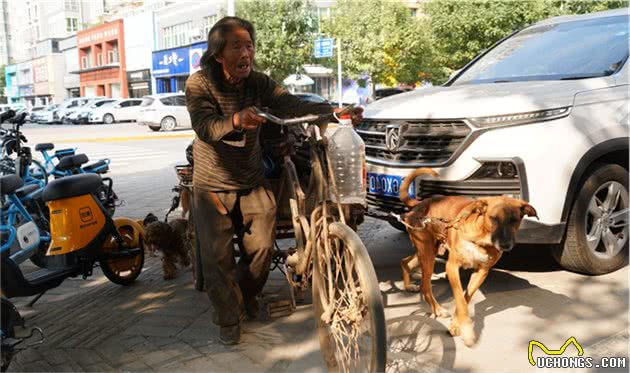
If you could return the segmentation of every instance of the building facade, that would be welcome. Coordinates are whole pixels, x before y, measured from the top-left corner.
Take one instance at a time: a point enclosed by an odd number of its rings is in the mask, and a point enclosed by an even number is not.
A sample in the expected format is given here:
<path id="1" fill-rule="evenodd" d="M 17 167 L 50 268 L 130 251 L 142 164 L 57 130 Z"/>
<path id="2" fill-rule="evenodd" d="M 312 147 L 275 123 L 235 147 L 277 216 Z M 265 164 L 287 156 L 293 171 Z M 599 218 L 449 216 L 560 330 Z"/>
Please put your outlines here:
<path id="1" fill-rule="evenodd" d="M 64 56 L 59 53 L 51 54 L 32 60 L 33 82 L 33 98 L 30 103 L 34 106 L 41 106 L 53 103 L 60 103 L 66 98 L 66 93 L 63 86 L 64 66 Z"/>
<path id="2" fill-rule="evenodd" d="M 149 9 L 144 10 L 144 11 L 126 16 L 123 20 L 125 40 L 126 69 L 129 97 L 136 98 L 151 94 L 153 85 L 151 77 L 152 54 L 154 39 L 154 12 Z"/>
<path id="3" fill-rule="evenodd" d="M 123 20 L 118 20 L 90 28 L 77 33 L 77 42 L 80 84 L 80 96 L 85 97 L 102 96 L 118 98 L 129 98 L 125 60 L 125 45 Z"/>
<path id="4" fill-rule="evenodd" d="M 191 45 L 157 51 L 153 52 L 152 75 L 155 79 L 156 93 L 179 92 L 185 90 L 185 83 L 189 75 L 199 70 L 201 57 L 207 48 L 207 42 L 199 42 Z"/>
<path id="5" fill-rule="evenodd" d="M 58 47 L 59 45 L 59 53 L 61 53 L 63 57 L 64 72 L 63 75 L 63 89 L 64 87 L 66 97 L 80 97 L 80 79 L 78 74 L 70 72 L 75 72 L 79 70 L 79 61 L 76 36 L 72 36 L 67 38 L 59 40 Z"/>
<path id="6" fill-rule="evenodd" d="M 6 65 L 5 70 L 5 80 L 6 84 L 4 93 L 7 98 L 7 103 L 11 104 L 13 103 L 17 103 L 19 99 L 17 80 L 17 65 Z"/>
<path id="7" fill-rule="evenodd" d="M 178 2 L 155 11 L 155 48 L 152 54 L 152 76 L 155 81 L 155 93 L 175 92 L 184 91 L 186 78 L 199 69 L 199 60 L 207 48 L 207 33 L 220 17 L 220 13 L 226 6 L 226 0 L 214 0 L 205 2 L 188 1 L 184 2 Z"/>

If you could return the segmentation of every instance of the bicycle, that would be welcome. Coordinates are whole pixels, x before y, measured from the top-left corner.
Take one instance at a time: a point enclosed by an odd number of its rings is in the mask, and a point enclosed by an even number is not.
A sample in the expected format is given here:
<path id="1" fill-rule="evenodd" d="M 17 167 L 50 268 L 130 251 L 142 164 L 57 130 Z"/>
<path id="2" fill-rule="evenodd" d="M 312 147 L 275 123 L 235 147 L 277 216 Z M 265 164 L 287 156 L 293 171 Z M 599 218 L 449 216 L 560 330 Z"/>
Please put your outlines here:
<path id="1" fill-rule="evenodd" d="M 352 228 L 361 220 L 364 209 L 332 202 L 329 197 L 331 192 L 338 196 L 335 179 L 328 159 L 326 141 L 319 126 L 315 124 L 329 115 L 310 115 L 289 119 L 281 119 L 269 113 L 258 111 L 269 123 L 280 125 L 282 133 L 287 128 L 294 129 L 296 140 L 306 141 L 310 153 L 311 171 L 307 178 L 300 179 L 291 156 L 292 146 L 286 147 L 281 167 L 277 196 L 279 214 L 282 206 L 281 201 L 288 200 L 290 211 L 290 222 L 295 238 L 296 248 L 280 255 L 287 271 L 287 278 L 294 289 L 301 291 L 307 289 L 312 281 L 312 295 L 321 349 L 329 370 L 354 371 L 384 371 L 386 363 L 386 328 L 382 299 L 375 271 L 364 244 Z M 278 230 L 282 229 L 284 221 L 278 220 Z M 302 188 L 303 181 L 307 181 L 306 188 Z"/>

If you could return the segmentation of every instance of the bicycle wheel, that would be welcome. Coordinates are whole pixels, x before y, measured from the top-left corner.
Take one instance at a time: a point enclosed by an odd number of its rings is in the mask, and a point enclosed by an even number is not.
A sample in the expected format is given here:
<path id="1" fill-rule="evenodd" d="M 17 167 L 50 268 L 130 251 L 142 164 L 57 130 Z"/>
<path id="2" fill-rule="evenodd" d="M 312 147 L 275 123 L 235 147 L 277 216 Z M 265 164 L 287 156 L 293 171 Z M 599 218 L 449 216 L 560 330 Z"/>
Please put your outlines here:
<path id="1" fill-rule="evenodd" d="M 384 372 L 386 363 L 386 329 L 383 305 L 377 278 L 371 261 L 365 247 L 356 233 L 347 226 L 338 222 L 334 222 L 329 225 L 329 235 L 328 240 L 331 251 L 327 252 L 322 238 L 316 244 L 313 277 L 313 302 L 320 342 L 321 350 L 329 370 L 365 372 Z"/>
<path id="2" fill-rule="evenodd" d="M 30 171 L 32 177 L 34 178 L 42 181 L 44 185 L 48 185 L 48 174 L 45 167 L 38 161 L 36 160 L 32 160 L 31 163 L 32 163 Z"/>

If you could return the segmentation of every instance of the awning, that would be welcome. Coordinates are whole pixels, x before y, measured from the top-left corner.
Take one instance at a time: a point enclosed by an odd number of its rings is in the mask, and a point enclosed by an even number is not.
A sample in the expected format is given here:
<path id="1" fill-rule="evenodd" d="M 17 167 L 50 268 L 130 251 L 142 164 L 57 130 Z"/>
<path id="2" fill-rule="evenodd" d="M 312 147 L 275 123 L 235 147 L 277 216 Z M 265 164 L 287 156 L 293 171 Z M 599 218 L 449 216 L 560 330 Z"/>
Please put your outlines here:
<path id="1" fill-rule="evenodd" d="M 302 74 L 291 74 L 282 82 L 286 85 L 303 86 L 310 85 L 314 84 L 314 82 L 309 76 Z"/>

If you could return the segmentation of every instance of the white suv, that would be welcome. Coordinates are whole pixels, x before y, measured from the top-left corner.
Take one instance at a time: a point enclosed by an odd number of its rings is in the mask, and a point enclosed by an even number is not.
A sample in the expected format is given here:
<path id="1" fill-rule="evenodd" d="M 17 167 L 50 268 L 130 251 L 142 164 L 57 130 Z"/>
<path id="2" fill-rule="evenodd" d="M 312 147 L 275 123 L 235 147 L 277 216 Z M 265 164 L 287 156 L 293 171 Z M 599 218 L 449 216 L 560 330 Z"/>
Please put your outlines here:
<path id="1" fill-rule="evenodd" d="M 153 95 L 143 97 L 137 124 L 146 125 L 153 131 L 159 131 L 161 130 L 170 131 L 176 128 L 191 128 L 191 120 L 186 105 L 186 98 L 184 94 L 180 93 L 165 93 Z"/>
<path id="2" fill-rule="evenodd" d="M 469 63 L 443 86 L 423 89 L 386 98 L 367 106 L 364 115 L 365 121 L 356 129 L 365 141 L 368 164 L 368 200 L 371 207 L 389 212 L 404 210 L 398 198 L 400 181 L 413 169 L 420 167 L 434 167 L 441 177 L 435 179 L 421 179 L 412 184 L 412 193 L 419 191 L 419 197 L 436 194 L 469 196 L 510 195 L 529 201 L 537 210 L 540 221 L 525 218 L 518 236 L 519 242 L 553 244 L 554 257 L 566 269 L 589 274 L 608 273 L 624 266 L 628 258 L 628 156 L 629 127 L 628 8 L 586 15 L 553 18 L 533 25 L 504 39 Z"/>

